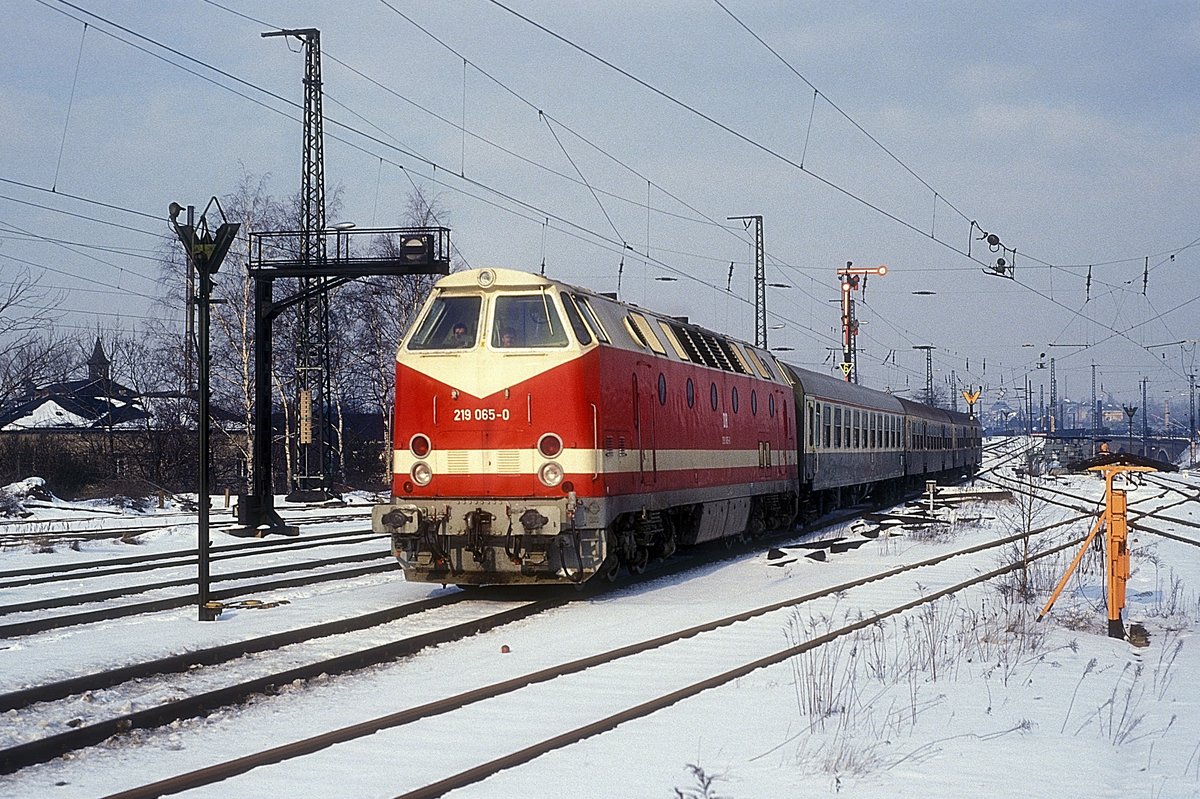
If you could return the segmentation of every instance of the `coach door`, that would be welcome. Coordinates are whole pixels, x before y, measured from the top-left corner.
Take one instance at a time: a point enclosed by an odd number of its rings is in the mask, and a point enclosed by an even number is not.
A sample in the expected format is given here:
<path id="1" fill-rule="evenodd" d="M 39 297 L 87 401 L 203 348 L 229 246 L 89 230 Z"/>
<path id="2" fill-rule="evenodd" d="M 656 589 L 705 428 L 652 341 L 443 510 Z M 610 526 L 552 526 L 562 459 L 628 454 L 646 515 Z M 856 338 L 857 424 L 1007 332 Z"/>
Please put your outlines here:
<path id="1" fill-rule="evenodd" d="M 656 400 L 651 365 L 639 361 L 633 377 L 633 412 L 634 436 L 638 451 L 639 483 L 643 485 L 652 485 L 656 482 L 657 470 L 657 456 L 655 444 L 655 412 Z"/>

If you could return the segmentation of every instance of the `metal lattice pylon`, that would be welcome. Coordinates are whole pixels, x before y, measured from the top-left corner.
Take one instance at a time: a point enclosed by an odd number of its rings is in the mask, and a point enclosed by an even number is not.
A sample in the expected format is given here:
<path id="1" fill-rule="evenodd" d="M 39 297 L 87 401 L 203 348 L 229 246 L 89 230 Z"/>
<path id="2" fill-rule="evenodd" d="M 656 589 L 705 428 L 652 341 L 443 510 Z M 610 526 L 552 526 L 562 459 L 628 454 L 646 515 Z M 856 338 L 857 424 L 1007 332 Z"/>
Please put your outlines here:
<path id="1" fill-rule="evenodd" d="M 301 500 L 326 498 L 332 489 L 336 462 L 334 457 L 331 425 L 332 407 L 332 389 L 330 364 L 329 295 L 321 287 L 323 276 L 299 278 L 302 299 L 297 305 L 295 367 L 295 443 L 290 497 Z M 303 44 L 305 55 L 305 95 L 300 210 L 300 262 L 316 270 L 326 262 L 326 231 L 320 31 L 311 28 L 276 31 L 262 36 L 292 36 Z"/>

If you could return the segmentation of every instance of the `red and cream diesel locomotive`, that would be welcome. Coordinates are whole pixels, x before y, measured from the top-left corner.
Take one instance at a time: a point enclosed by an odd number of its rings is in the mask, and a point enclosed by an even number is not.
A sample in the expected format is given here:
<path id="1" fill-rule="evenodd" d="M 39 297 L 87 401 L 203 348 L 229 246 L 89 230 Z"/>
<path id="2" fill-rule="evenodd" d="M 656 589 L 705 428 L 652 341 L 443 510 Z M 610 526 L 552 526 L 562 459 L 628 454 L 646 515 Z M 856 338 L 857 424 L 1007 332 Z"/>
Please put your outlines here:
<path id="1" fill-rule="evenodd" d="M 635 573 L 679 547 L 776 529 L 878 487 L 898 492 L 929 476 L 963 474 L 978 468 L 982 443 L 974 420 L 781 364 L 766 350 L 586 290 L 526 272 L 486 268 L 455 273 L 438 281 L 396 355 L 392 502 L 373 509 L 373 530 L 387 533 L 408 580 L 467 585 L 527 583 L 581 583 L 597 575 L 613 578 L 622 566 Z"/>

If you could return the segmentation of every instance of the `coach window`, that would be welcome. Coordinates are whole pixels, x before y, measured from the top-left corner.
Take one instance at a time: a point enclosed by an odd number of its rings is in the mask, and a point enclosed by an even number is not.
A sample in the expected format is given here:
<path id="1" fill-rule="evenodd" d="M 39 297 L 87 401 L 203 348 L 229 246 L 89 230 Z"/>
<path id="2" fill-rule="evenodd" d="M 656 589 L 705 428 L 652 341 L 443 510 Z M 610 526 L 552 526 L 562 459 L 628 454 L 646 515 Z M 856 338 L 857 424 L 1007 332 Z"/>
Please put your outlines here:
<path id="1" fill-rule="evenodd" d="M 831 412 L 828 403 L 819 403 L 818 406 L 819 409 L 823 408 L 823 416 L 821 430 L 822 446 L 825 450 L 831 448 Z"/>
<path id="2" fill-rule="evenodd" d="M 695 389 L 693 380 L 689 377 L 686 384 L 686 394 L 687 404 L 689 408 L 693 408 L 695 400 Z"/>
<path id="3" fill-rule="evenodd" d="M 842 408 L 835 406 L 834 411 L 834 448 L 842 448 L 843 429 L 842 422 Z"/>
<path id="4" fill-rule="evenodd" d="M 454 296 L 441 294 L 431 304 L 425 317 L 409 342 L 408 350 L 460 349 L 473 347 L 478 338 L 479 320 L 482 299 L 479 295 L 467 296 Z"/>
<path id="5" fill-rule="evenodd" d="M 580 344 L 586 346 L 592 342 L 592 337 L 576 305 L 570 296 L 565 292 L 561 292 L 560 297 L 562 301 L 565 312 L 578 340 Z"/>
<path id="6" fill-rule="evenodd" d="M 820 403 L 815 403 L 810 400 L 808 404 L 809 425 L 808 444 L 810 448 L 815 448 L 819 443 L 819 438 L 821 427 L 821 407 Z"/>
<path id="7" fill-rule="evenodd" d="M 860 446 L 860 432 L 862 425 L 862 418 L 859 410 L 855 409 L 852 413 L 853 448 L 858 449 Z"/>

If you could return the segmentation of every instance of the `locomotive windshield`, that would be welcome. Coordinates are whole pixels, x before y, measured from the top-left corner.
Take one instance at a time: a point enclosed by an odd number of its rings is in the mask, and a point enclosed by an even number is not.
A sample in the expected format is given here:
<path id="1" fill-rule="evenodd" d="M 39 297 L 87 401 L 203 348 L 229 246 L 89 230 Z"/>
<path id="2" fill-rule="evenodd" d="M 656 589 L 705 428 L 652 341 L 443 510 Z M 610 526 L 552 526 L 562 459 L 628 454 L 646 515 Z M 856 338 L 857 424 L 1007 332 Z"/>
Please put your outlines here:
<path id="1" fill-rule="evenodd" d="M 481 296 L 456 296 L 442 294 L 434 300 L 420 326 L 407 345 L 410 350 L 455 349 L 473 347 L 478 337 L 480 312 L 482 300 Z"/>
<path id="2" fill-rule="evenodd" d="M 532 295 L 502 295 L 495 298 L 492 331 L 492 346 L 501 348 L 514 347 L 526 348 L 543 347 L 562 347 L 568 344 L 567 334 L 550 296 L 544 293 Z"/>

